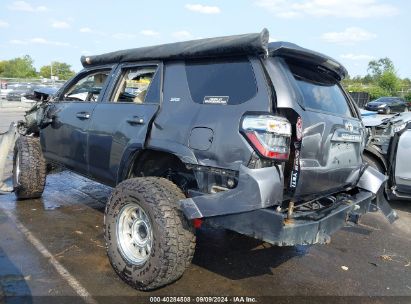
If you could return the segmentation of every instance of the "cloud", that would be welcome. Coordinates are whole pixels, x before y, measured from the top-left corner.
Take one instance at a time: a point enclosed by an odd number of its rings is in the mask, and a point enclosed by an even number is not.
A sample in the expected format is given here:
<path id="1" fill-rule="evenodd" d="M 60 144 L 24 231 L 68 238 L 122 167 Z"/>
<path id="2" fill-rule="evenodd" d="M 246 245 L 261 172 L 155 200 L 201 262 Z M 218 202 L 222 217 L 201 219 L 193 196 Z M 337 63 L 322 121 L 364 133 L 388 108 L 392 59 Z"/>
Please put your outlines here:
<path id="1" fill-rule="evenodd" d="M 0 28 L 8 28 L 10 25 L 8 22 L 1 20 L 0 21 Z"/>
<path id="2" fill-rule="evenodd" d="M 64 21 L 55 21 L 52 23 L 52 27 L 54 28 L 61 29 L 66 29 L 70 28 L 70 24 Z"/>
<path id="3" fill-rule="evenodd" d="M 83 33 L 91 33 L 92 31 L 92 29 L 88 27 L 81 27 L 79 31 Z"/>
<path id="4" fill-rule="evenodd" d="M 302 0 L 298 1 L 276 0 L 255 0 L 255 4 L 274 13 L 277 17 L 286 18 L 292 18 L 304 16 L 326 17 L 349 18 L 359 18 L 384 17 L 395 15 L 399 13 L 398 7 L 378 0 Z"/>
<path id="5" fill-rule="evenodd" d="M 364 60 L 369 61 L 375 59 L 375 57 L 370 55 L 364 54 L 360 54 L 346 53 L 348 54 L 344 54 L 340 55 L 341 58 L 349 60 L 360 61 Z"/>
<path id="6" fill-rule="evenodd" d="M 32 12 L 43 12 L 48 10 L 46 6 L 34 6 L 31 4 L 27 2 L 23 1 L 14 1 L 7 7 L 11 10 L 19 11 Z"/>
<path id="7" fill-rule="evenodd" d="M 321 35 L 321 39 L 327 42 L 333 43 L 346 44 L 351 44 L 357 42 L 365 41 L 373 39 L 377 37 L 377 35 L 366 30 L 358 27 L 350 27 L 343 30 L 345 31 L 339 32 L 328 32 Z"/>
<path id="8" fill-rule="evenodd" d="M 8 41 L 12 44 L 25 45 L 29 43 L 26 41 L 15 39 Z"/>
<path id="9" fill-rule="evenodd" d="M 200 13 L 205 14 L 219 14 L 221 11 L 219 7 L 215 6 L 208 6 L 200 4 L 186 4 L 185 7 L 186 9 L 191 11 Z"/>
<path id="10" fill-rule="evenodd" d="M 147 30 L 144 30 L 140 31 L 141 34 L 145 36 L 150 36 L 152 37 L 160 35 L 158 34 L 160 33 L 153 30 L 145 29 Z"/>
<path id="11" fill-rule="evenodd" d="M 135 34 L 125 33 L 116 33 L 111 36 L 115 39 L 122 40 L 132 39 L 136 38 L 136 35 Z"/>
<path id="12" fill-rule="evenodd" d="M 185 30 L 180 30 L 182 31 L 178 31 L 171 33 L 172 37 L 178 40 L 185 40 L 193 38 L 193 36 L 190 32 Z"/>
<path id="13" fill-rule="evenodd" d="M 35 38 L 28 39 L 26 40 L 22 40 L 14 39 L 9 41 L 9 43 L 14 44 L 22 45 L 33 44 L 38 44 L 54 46 L 58 46 L 65 47 L 70 46 L 70 44 L 65 42 L 55 41 L 51 41 L 44 38 L 39 37 L 35 37 Z"/>

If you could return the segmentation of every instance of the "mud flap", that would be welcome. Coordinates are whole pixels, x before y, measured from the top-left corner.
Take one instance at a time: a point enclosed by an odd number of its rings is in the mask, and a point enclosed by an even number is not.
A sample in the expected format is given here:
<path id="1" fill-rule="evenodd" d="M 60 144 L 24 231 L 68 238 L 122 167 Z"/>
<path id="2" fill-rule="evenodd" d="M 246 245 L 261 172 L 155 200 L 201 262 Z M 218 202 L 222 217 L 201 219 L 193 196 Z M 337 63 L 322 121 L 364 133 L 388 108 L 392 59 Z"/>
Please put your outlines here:
<path id="1" fill-rule="evenodd" d="M 368 166 L 361 176 L 357 184 L 358 187 L 371 192 L 377 197 L 371 202 L 370 211 L 375 211 L 380 210 L 385 216 L 390 223 L 392 223 L 399 218 L 395 210 L 392 209 L 389 204 L 384 195 L 384 185 L 387 179 L 387 177 L 374 168 L 369 166 Z"/>
<path id="2" fill-rule="evenodd" d="M 12 188 L 5 185 L 3 181 L 4 179 L 4 172 L 6 164 L 8 154 L 12 147 L 13 147 L 18 135 L 15 123 L 12 123 L 9 128 L 9 129 L 6 133 L 0 134 L 0 194 L 7 192 L 11 192 Z"/>

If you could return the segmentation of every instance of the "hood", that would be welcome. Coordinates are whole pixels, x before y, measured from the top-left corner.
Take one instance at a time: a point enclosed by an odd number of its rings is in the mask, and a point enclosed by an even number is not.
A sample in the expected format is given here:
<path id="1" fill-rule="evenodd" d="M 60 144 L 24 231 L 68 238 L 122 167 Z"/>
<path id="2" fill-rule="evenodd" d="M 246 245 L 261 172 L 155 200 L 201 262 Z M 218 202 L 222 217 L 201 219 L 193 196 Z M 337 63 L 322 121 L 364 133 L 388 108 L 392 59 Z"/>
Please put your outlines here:
<path id="1" fill-rule="evenodd" d="M 411 112 L 406 112 L 398 114 L 391 116 L 393 117 L 388 117 L 379 115 L 371 116 L 362 116 L 363 124 L 364 122 L 365 127 L 374 127 L 380 125 L 389 123 L 394 124 L 396 124 L 402 122 L 406 123 L 411 121 Z"/>
<path id="2" fill-rule="evenodd" d="M 53 96 L 58 90 L 58 88 L 54 87 L 41 87 L 43 88 L 38 88 L 34 89 L 34 95 L 36 100 L 45 100 L 49 99 L 49 97 Z"/>

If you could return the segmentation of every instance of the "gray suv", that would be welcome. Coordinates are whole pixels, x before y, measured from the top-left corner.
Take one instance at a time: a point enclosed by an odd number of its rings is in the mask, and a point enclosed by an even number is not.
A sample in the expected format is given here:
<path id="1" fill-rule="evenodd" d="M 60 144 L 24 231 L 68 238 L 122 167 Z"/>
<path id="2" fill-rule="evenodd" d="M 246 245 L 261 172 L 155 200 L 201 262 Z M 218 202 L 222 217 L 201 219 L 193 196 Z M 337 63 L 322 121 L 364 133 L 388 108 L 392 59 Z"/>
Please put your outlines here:
<path id="1" fill-rule="evenodd" d="M 195 230 L 204 225 L 228 229 L 280 246 L 329 242 L 331 234 L 349 222 L 357 223 L 360 216 L 378 204 L 391 221 L 396 217 L 385 201 L 373 201 L 386 177 L 374 169 L 363 164 L 362 155 L 365 142 L 365 130 L 358 110 L 340 84 L 347 72 L 343 66 L 330 57 L 284 42 L 268 43 L 268 30 L 260 33 L 198 40 L 120 51 L 81 59 L 84 69 L 61 88 L 52 100 L 39 106 L 35 127 L 29 126 L 17 142 L 14 155 L 14 187 L 18 199 L 40 197 L 44 189 L 47 165 L 58 165 L 114 188 L 105 210 L 105 234 L 108 256 L 114 269 L 125 282 L 143 291 L 157 288 L 177 280 L 190 264 L 196 245 Z"/>

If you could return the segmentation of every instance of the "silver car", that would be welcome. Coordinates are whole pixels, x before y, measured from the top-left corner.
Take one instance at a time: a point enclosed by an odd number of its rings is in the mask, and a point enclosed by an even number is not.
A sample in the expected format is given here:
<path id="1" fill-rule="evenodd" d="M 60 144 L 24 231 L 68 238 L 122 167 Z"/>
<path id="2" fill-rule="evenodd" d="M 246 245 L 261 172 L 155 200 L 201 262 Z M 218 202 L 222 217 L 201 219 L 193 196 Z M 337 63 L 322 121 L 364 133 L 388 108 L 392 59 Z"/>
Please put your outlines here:
<path id="1" fill-rule="evenodd" d="M 395 114 L 394 116 L 363 116 L 363 121 L 365 126 L 368 130 L 369 135 L 367 145 L 364 151 L 363 156 L 364 160 L 371 166 L 388 176 L 388 180 L 386 185 L 385 194 L 388 199 L 411 199 L 411 163 L 408 156 L 411 155 L 411 112 Z"/>

